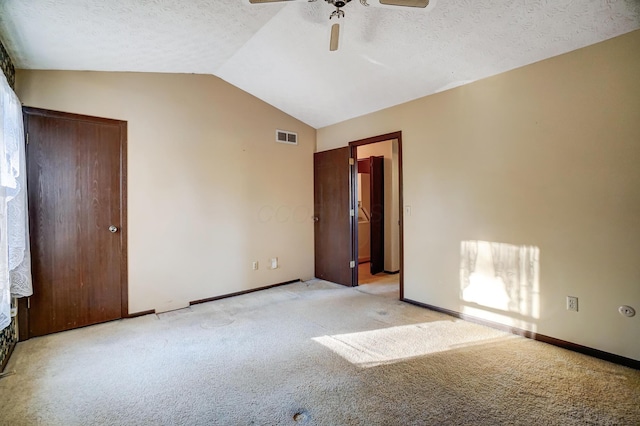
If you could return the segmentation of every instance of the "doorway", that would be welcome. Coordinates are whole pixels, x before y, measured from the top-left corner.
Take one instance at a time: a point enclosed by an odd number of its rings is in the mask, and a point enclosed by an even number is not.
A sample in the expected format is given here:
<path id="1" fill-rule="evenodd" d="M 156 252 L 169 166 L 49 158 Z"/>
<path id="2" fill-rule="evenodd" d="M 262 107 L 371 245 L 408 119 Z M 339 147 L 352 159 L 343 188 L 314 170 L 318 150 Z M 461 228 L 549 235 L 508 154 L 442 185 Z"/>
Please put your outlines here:
<path id="1" fill-rule="evenodd" d="M 24 122 L 27 141 L 27 173 L 34 295 L 28 299 L 26 309 L 20 309 L 20 340 L 121 318 L 128 316 L 126 220 L 126 146 L 127 122 L 24 107 Z"/>
<path id="2" fill-rule="evenodd" d="M 384 227 L 385 231 L 394 231 L 395 239 L 390 237 L 388 241 L 396 241 L 391 249 L 383 251 L 382 256 L 396 252 L 396 264 L 385 265 L 383 271 L 397 281 L 400 301 L 404 298 L 403 267 L 403 212 L 401 207 L 403 202 L 402 185 L 402 132 L 391 133 L 351 142 L 345 147 L 314 153 L 314 241 L 315 277 L 347 286 L 357 286 L 359 281 L 358 260 L 358 196 L 358 183 L 357 156 L 359 147 L 366 151 L 364 146 L 392 140 L 396 168 L 387 173 L 395 177 L 394 190 L 388 190 L 392 197 L 387 197 L 386 202 L 389 207 L 384 209 L 393 214 L 383 214 L 389 224 Z"/>
<path id="3" fill-rule="evenodd" d="M 402 186 L 401 131 L 352 142 L 349 144 L 352 157 L 356 159 L 358 164 L 353 173 L 352 181 L 354 185 L 352 205 L 356 206 L 357 212 L 352 226 L 354 254 L 358 266 L 354 271 L 354 285 L 373 284 L 397 285 L 400 299 L 403 299 L 402 248 L 403 223 L 402 212 Z"/>

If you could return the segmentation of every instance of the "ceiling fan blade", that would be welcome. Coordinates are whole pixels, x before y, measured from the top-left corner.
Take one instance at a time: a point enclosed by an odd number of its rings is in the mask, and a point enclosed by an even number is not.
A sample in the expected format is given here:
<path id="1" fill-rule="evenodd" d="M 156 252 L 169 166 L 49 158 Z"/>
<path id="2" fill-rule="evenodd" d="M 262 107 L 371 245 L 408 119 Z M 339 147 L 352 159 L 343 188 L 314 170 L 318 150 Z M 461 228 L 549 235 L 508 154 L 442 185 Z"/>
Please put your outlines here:
<path id="1" fill-rule="evenodd" d="M 421 8 L 426 8 L 429 4 L 429 0 L 373 0 L 372 3 L 379 3 L 380 5 L 391 6 L 412 7 Z"/>
<path id="2" fill-rule="evenodd" d="M 275 2 L 293 2 L 291 1 L 300 2 L 307 2 L 316 1 L 314 0 L 248 0 L 250 4 L 261 4 Z"/>
<path id="3" fill-rule="evenodd" d="M 340 31 L 340 24 L 336 23 L 335 23 L 331 25 L 330 34 L 330 43 L 329 48 L 330 52 L 337 51 L 339 47 Z"/>

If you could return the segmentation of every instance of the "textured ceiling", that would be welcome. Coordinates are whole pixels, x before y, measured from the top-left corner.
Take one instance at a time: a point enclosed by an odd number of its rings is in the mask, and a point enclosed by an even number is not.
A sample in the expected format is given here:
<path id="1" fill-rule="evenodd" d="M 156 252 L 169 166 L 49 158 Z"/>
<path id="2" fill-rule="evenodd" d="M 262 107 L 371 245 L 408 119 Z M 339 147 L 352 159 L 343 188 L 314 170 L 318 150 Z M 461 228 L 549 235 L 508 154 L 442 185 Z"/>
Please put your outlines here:
<path id="1" fill-rule="evenodd" d="M 355 0 L 343 8 L 347 16 L 342 20 L 342 40 L 339 52 L 329 52 L 329 15 L 333 8 L 324 1 L 251 4 L 246 0 L 1 0 L 0 5 L 0 35 L 17 68 L 42 69 L 164 72 L 213 74 L 246 91 L 314 127 L 318 128 L 483 78 L 617 36 L 640 28 L 640 0 L 432 0 L 427 9 L 365 7 Z"/>

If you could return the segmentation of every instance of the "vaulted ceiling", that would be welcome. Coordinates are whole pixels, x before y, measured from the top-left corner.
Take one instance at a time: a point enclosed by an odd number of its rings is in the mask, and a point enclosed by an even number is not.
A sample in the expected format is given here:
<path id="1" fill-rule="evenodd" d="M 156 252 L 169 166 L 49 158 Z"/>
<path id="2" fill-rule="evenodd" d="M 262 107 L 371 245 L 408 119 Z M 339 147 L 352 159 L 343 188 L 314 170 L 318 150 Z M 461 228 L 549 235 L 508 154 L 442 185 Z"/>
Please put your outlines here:
<path id="1" fill-rule="evenodd" d="M 640 0 L 432 0 L 426 9 L 365 7 L 355 0 L 345 6 L 340 50 L 329 53 L 329 15 L 335 8 L 323 1 L 251 4 L 246 0 L 4 0 L 0 4 L 0 35 L 17 68 L 36 69 L 156 72 L 213 74 L 312 126 L 318 128 L 477 80 L 605 40 L 640 28 Z"/>

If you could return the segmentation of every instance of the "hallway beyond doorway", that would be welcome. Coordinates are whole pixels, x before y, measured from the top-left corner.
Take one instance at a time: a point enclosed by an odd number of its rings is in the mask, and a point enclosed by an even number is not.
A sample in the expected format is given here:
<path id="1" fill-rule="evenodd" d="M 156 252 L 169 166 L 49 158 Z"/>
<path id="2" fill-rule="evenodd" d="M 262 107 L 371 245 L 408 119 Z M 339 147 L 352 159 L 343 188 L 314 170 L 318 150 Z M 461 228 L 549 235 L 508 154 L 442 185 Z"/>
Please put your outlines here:
<path id="1" fill-rule="evenodd" d="M 383 272 L 372 275 L 370 272 L 370 262 L 363 262 L 358 265 L 358 285 L 369 284 L 395 284 L 399 285 L 399 274 L 390 274 Z"/>

